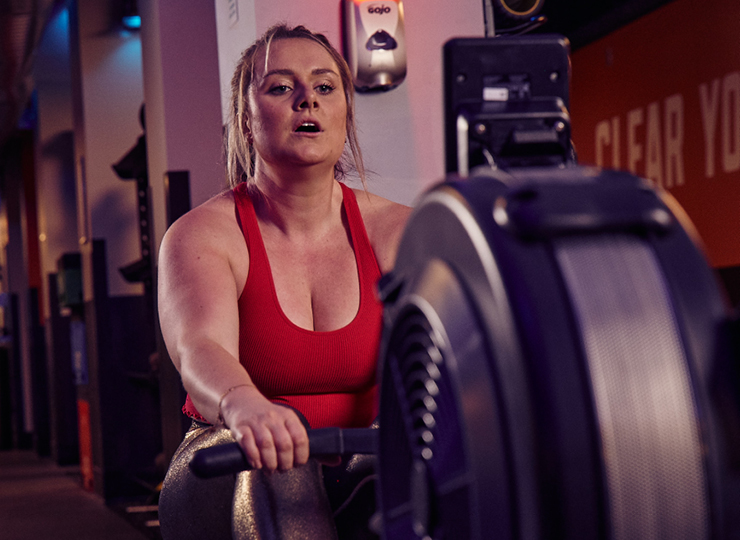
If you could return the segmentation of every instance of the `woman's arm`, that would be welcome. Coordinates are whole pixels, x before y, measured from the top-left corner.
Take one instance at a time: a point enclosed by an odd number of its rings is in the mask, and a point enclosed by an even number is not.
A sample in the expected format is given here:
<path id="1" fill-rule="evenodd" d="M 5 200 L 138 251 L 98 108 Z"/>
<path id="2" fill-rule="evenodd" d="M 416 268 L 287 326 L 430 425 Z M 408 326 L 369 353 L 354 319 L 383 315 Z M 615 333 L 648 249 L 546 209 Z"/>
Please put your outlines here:
<path id="1" fill-rule="evenodd" d="M 238 299 L 247 276 L 249 260 L 243 237 L 234 217 L 233 199 L 223 194 L 187 214 L 170 227 L 162 241 L 159 257 L 158 303 L 161 328 L 170 357 L 181 375 L 183 384 L 201 415 L 214 424 L 219 423 L 219 415 L 245 450 L 250 463 L 254 468 L 283 469 L 307 462 L 308 456 L 308 442 L 306 431 L 293 411 L 270 402 L 257 390 L 238 358 L 239 332 Z"/>
<path id="2" fill-rule="evenodd" d="M 366 229 L 380 268 L 383 273 L 389 272 L 394 267 L 398 248 L 404 229 L 412 208 L 391 201 L 376 195 L 367 192 L 357 191 L 356 196 Z"/>

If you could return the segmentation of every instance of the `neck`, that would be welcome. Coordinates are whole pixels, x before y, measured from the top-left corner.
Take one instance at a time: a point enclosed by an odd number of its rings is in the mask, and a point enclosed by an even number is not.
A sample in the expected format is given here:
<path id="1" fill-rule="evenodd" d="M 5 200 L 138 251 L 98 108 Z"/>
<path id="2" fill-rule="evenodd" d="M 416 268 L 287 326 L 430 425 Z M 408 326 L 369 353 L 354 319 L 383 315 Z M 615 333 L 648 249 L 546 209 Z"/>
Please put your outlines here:
<path id="1" fill-rule="evenodd" d="M 287 235 L 313 235 L 331 223 L 336 205 L 341 203 L 341 196 L 337 197 L 339 186 L 335 181 L 333 168 L 328 175 L 326 171 L 306 170 L 312 168 L 293 168 L 287 173 L 283 174 L 265 167 L 257 167 L 255 173 L 255 181 L 252 188 L 253 199 L 258 217 L 265 223 L 275 226 Z"/>

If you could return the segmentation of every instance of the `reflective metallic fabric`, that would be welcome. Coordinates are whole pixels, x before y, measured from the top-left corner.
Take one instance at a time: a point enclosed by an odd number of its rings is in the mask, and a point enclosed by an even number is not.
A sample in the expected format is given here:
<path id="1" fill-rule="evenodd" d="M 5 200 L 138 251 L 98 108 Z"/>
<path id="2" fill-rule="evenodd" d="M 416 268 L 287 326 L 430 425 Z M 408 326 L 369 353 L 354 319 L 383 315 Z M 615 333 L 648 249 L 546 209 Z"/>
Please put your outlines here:
<path id="1" fill-rule="evenodd" d="M 313 459 L 303 466 L 284 472 L 266 473 L 260 470 L 212 479 L 199 479 L 190 472 L 188 464 L 194 453 L 202 448 L 234 441 L 228 429 L 208 427 L 194 423 L 174 456 L 165 480 L 159 502 L 159 515 L 163 540 L 219 540 L 223 539 L 278 540 L 317 539 L 335 540 L 337 537 L 321 474 L 321 466 Z"/>
<path id="2" fill-rule="evenodd" d="M 319 539 L 336 540 L 337 536 L 328 501 L 322 480 L 320 463 L 310 459 L 307 464 L 285 472 L 266 473 L 261 471 L 251 471 L 242 473 L 237 476 L 233 508 L 233 539 L 238 540 L 278 540 Z"/>

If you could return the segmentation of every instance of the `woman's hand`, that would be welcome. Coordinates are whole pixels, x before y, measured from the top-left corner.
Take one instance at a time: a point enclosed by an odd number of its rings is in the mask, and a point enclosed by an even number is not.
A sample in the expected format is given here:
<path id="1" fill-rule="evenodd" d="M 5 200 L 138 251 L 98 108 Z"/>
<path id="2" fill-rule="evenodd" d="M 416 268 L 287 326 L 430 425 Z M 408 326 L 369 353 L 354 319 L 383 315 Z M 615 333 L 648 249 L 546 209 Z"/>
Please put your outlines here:
<path id="1" fill-rule="evenodd" d="M 309 455 L 309 445 L 306 430 L 294 411 L 287 407 L 273 404 L 261 394 L 257 388 L 251 385 L 245 385 L 233 389 L 222 399 L 221 408 L 222 417 L 235 439 L 244 449 L 249 463 L 255 469 L 263 468 L 270 471 L 278 470 L 288 470 L 295 466 L 307 463 Z"/>

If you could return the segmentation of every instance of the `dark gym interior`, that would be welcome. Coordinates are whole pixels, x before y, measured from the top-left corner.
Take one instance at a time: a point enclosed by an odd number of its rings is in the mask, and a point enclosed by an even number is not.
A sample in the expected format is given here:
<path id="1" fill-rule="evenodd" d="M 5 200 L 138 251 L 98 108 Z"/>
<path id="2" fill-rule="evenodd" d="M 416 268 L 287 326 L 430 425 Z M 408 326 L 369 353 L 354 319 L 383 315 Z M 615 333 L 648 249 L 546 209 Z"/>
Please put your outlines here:
<path id="1" fill-rule="evenodd" d="M 156 251 L 164 229 L 192 206 L 220 190 L 220 105 L 217 88 L 205 106 L 217 126 L 195 145 L 215 149 L 212 162 L 192 152 L 197 163 L 190 165 L 170 133 L 178 130 L 177 117 L 196 117 L 200 102 L 187 109 L 177 96 L 168 102 L 168 76 L 176 80 L 187 60 L 176 58 L 177 30 L 167 29 L 169 16 L 178 13 L 174 24 L 197 25 L 204 8 L 175 0 L 3 0 L 0 4 L 0 230 L 0 450 L 0 536 L 9 540 L 54 539 L 160 539 L 157 511 L 159 489 L 171 457 L 189 424 L 179 410 L 186 395 L 158 332 L 156 310 Z M 569 38 L 573 62 L 573 137 L 582 159 L 608 166 L 614 140 L 592 153 L 593 132 L 578 131 L 579 118 L 589 118 L 585 96 L 600 89 L 590 86 L 591 55 L 601 55 L 600 40 L 624 32 L 644 33 L 647 23 L 669 16 L 691 0 L 546 0 L 539 15 L 546 18 L 531 32 L 561 34 Z M 704 230 L 716 200 L 710 194 L 684 202 L 681 181 L 670 185 L 668 159 L 659 170 L 707 241 L 710 262 L 733 307 L 740 305 L 740 259 L 732 246 L 721 223 Z M 217 83 L 219 64 L 227 2 L 217 0 L 208 4 L 207 37 L 210 57 L 193 59 L 195 68 Z M 728 24 L 696 54 L 728 59 L 720 75 L 740 70 L 734 44 L 740 12 L 735 6 Z M 266 17 L 289 17 L 291 0 L 232 0 L 242 12 L 239 24 L 267 25 Z M 407 37 L 438 48 L 426 51 L 426 61 L 441 64 L 442 46 L 447 39 L 444 15 L 424 15 L 425 27 Z M 129 76 L 122 69 L 137 73 L 139 89 L 123 109 L 113 92 L 107 97 L 99 80 Z M 398 90 L 357 103 L 367 112 L 371 99 L 385 99 L 384 106 L 408 107 L 398 96 L 425 85 L 410 77 Z M 443 10 L 456 2 L 405 0 L 407 28 L 413 26 L 420 7 Z M 718 182 L 738 182 L 738 173 L 718 154 L 711 176 Z M 464 23 L 484 34 L 484 9 L 480 0 L 465 0 L 476 20 Z M 398 190 L 407 205 L 427 186 L 443 178 L 420 178 L 415 186 Z M 322 0 L 328 28 L 339 27 L 339 0 Z M 120 48 L 96 55 L 89 42 L 96 34 L 101 41 L 120 40 Z M 140 93 L 148 97 L 154 84 L 160 94 L 144 108 Z M 116 192 L 104 187 L 97 171 L 104 168 Z M 645 123 L 650 123 L 652 98 L 644 98 Z M 682 21 L 695 35 L 714 31 Z M 95 155 L 96 144 L 113 146 L 106 156 Z M 140 26 L 128 26 L 123 17 L 140 16 Z M 647 72 L 638 74 L 646 87 L 656 74 Z M 665 146 L 671 147 L 669 120 L 665 119 Z M 130 120 L 121 136 L 118 122 L 121 114 Z M 651 147 L 647 143 L 641 158 L 651 165 Z M 704 96 L 712 86 L 702 81 L 698 86 Z M 158 54 L 147 53 L 147 46 L 157 42 Z M 635 49 L 652 46 L 648 35 Z M 59 108 L 68 108 L 64 122 L 59 121 Z M 245 22 L 251 14 L 261 18 L 258 24 Z M 403 141 L 395 141 L 397 152 L 405 153 Z M 715 198 L 726 197 L 718 186 Z M 195 89 L 187 99 L 198 99 Z M 154 144 L 162 151 L 152 156 Z"/>

